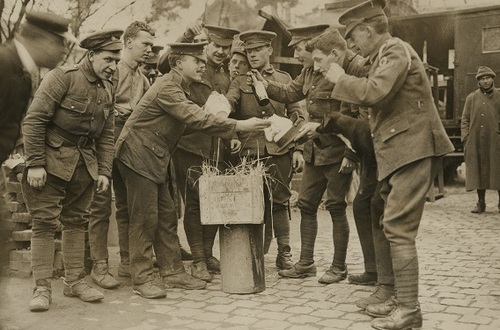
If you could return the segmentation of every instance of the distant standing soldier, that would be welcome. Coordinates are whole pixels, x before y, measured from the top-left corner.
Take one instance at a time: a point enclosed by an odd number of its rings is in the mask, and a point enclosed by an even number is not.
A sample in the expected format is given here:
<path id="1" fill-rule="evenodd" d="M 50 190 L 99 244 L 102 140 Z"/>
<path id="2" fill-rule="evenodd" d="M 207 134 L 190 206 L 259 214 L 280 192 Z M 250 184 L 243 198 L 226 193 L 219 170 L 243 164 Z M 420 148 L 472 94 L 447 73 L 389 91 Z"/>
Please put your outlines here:
<path id="1" fill-rule="evenodd" d="M 484 66 L 480 66 L 476 75 L 479 87 L 478 89 L 467 96 L 462 116 L 461 127 L 461 135 L 464 146 L 464 150 L 466 169 L 466 190 L 477 190 L 478 200 L 476 207 L 470 212 L 475 213 L 484 213 L 486 208 L 485 197 L 486 189 L 498 190 L 499 197 L 498 210 L 500 213 L 500 147 L 500 90 L 495 88 L 494 81 L 496 74 L 488 67 Z"/>
<path id="2" fill-rule="evenodd" d="M 26 167 L 22 184 L 27 207 L 33 219 L 31 246 L 33 275 L 35 288 L 30 304 L 30 311 L 48 311 L 51 300 L 51 279 L 53 275 L 54 253 L 54 236 L 58 219 L 62 225 L 62 248 L 65 274 L 64 281 L 64 295 L 78 297 L 85 302 L 101 300 L 104 296 L 101 292 L 89 286 L 83 277 L 85 234 L 87 227 L 87 214 L 94 190 L 99 194 L 108 190 L 111 173 L 113 150 L 113 97 L 114 93 L 111 79 L 119 60 L 122 47 L 120 37 L 123 31 L 119 30 L 97 32 L 82 40 L 79 46 L 89 50 L 80 65 L 57 68 L 46 74 L 29 109 L 23 125 L 26 160 Z"/>

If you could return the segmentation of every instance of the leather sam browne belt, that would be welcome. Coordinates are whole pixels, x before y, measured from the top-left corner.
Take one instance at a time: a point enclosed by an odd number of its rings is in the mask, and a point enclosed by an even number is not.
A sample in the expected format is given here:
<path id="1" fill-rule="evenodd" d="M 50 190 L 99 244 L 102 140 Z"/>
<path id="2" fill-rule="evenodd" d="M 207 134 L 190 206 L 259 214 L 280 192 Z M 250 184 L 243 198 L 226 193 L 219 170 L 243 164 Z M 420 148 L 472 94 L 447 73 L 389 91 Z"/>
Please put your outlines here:
<path id="1" fill-rule="evenodd" d="M 85 147 L 94 143 L 94 139 L 91 139 L 86 136 L 80 135 L 76 135 L 68 132 L 62 129 L 56 125 L 52 124 L 48 128 L 66 140 L 79 147 Z"/>

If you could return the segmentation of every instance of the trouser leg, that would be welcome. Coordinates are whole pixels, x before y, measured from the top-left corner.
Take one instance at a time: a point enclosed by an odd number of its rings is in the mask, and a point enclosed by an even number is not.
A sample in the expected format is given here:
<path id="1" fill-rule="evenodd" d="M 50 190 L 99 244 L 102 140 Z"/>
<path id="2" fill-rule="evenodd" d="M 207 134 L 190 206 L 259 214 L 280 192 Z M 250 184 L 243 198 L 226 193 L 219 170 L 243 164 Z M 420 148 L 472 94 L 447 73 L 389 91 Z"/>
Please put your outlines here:
<path id="1" fill-rule="evenodd" d="M 378 183 L 372 199 L 371 206 L 372 230 L 375 256 L 376 258 L 377 282 L 382 285 L 394 286 L 394 274 L 392 265 L 392 261 L 390 244 L 383 230 L 383 225 L 384 201 L 380 195 L 380 191 L 382 184 Z"/>
<path id="2" fill-rule="evenodd" d="M 109 223 L 111 215 L 112 191 L 110 186 L 106 192 L 94 194 L 90 207 L 88 233 L 90 248 L 90 256 L 93 261 L 100 260 L 107 260 L 109 256 L 107 247 L 108 239 Z"/>
<path id="3" fill-rule="evenodd" d="M 181 258 L 180 245 L 179 238 L 177 234 L 177 227 L 178 215 L 176 210 L 176 206 L 171 195 L 171 191 L 169 185 L 170 183 L 167 178 L 167 182 L 159 186 L 158 213 L 158 227 L 153 244 L 160 271 L 160 275 L 163 276 L 177 274 L 185 271 Z"/>
<path id="4" fill-rule="evenodd" d="M 124 265 L 128 265 L 130 260 L 129 251 L 129 225 L 130 221 L 127 200 L 127 190 L 121 174 L 114 161 L 112 175 L 113 179 L 112 182 L 115 195 L 115 204 L 116 208 L 115 217 L 117 225 L 118 237 L 119 250 L 121 262 Z"/>
<path id="5" fill-rule="evenodd" d="M 374 239 L 372 227 L 371 206 L 371 202 L 377 186 L 376 171 L 376 166 L 363 163 L 362 164 L 360 176 L 360 185 L 353 202 L 353 213 L 356 227 L 363 255 L 365 270 L 366 272 L 375 273 L 376 271 L 376 261 L 374 243 Z"/>
<path id="6" fill-rule="evenodd" d="M 154 269 L 152 261 L 153 253 L 153 241 L 157 233 L 158 221 L 158 210 L 160 194 L 160 185 L 138 174 L 122 163 L 118 161 L 117 166 L 121 174 L 127 189 L 127 199 L 130 219 L 129 228 L 129 243 L 130 265 L 130 271 L 133 285 L 140 285 L 151 281 Z"/>
<path id="7" fill-rule="evenodd" d="M 327 179 L 327 187 L 326 185 L 327 196 L 325 204 L 326 208 L 330 213 L 332 220 L 332 237 L 334 249 L 334 255 L 332 265 L 333 266 L 339 269 L 345 269 L 345 264 L 349 239 L 349 225 L 347 220 L 346 211 L 347 204 L 346 201 L 346 197 L 350 187 L 352 175 L 339 173 L 341 163 L 329 165 L 325 168 L 325 176 Z"/>
<path id="8" fill-rule="evenodd" d="M 396 295 L 399 303 L 411 308 L 418 304 L 418 261 L 415 242 L 424 208 L 426 195 L 433 181 L 436 172 L 438 157 L 431 157 L 416 161 L 399 169 L 390 176 L 382 181 L 381 194 L 385 201 L 385 205 L 383 221 L 384 231 L 390 243 L 395 282 Z"/>

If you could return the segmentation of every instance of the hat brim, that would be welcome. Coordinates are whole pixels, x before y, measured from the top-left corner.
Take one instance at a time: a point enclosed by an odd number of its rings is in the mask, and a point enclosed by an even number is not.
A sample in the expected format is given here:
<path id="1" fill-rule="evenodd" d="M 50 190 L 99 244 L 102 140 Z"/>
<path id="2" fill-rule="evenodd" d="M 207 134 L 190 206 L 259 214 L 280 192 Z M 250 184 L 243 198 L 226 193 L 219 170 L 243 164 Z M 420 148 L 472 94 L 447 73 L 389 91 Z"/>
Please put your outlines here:
<path id="1" fill-rule="evenodd" d="M 216 44 L 223 47 L 227 47 L 232 45 L 233 39 L 231 39 L 219 38 L 219 37 L 214 35 L 210 35 L 210 40 L 214 42 Z"/>
<path id="2" fill-rule="evenodd" d="M 207 62 L 207 56 L 204 54 L 185 54 L 193 57 L 194 57 L 205 62 Z"/>
<path id="3" fill-rule="evenodd" d="M 495 78 L 496 76 L 497 75 L 493 72 L 485 72 L 483 73 L 477 74 L 476 76 L 476 80 L 478 80 L 482 77 L 487 76 L 491 76 L 489 77 Z"/>
<path id="4" fill-rule="evenodd" d="M 294 141 L 295 138 L 299 133 L 300 128 L 306 123 L 302 120 L 291 127 L 276 143 L 279 147 L 279 149 L 275 152 L 280 153 L 289 149 L 295 146 L 297 144 Z"/>

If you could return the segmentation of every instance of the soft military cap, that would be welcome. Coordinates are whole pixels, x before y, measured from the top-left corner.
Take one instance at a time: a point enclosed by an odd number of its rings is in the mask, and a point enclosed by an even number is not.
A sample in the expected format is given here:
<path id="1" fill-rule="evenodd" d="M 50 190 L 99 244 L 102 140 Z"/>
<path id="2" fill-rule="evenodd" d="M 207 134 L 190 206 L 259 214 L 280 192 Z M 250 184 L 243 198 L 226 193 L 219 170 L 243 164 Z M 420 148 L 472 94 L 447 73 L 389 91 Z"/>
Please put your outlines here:
<path id="1" fill-rule="evenodd" d="M 205 46 L 209 43 L 205 42 L 198 43 L 174 43 L 168 44 L 170 47 L 170 54 L 175 55 L 189 55 L 199 59 L 206 62 L 207 58 L 205 52 Z"/>
<path id="2" fill-rule="evenodd" d="M 247 56 L 245 48 L 243 41 L 239 40 L 240 39 L 237 39 L 233 40 L 231 48 L 231 54 L 229 55 L 233 56 L 234 53 L 240 54 L 246 57 Z"/>
<path id="3" fill-rule="evenodd" d="M 22 28 L 29 28 L 33 26 L 43 30 L 60 36 L 66 39 L 71 42 L 78 43 L 78 39 L 69 32 L 69 25 L 71 21 L 70 19 L 59 16 L 52 13 L 44 12 L 31 12 L 26 14 L 26 21 L 23 23 Z"/>
<path id="4" fill-rule="evenodd" d="M 318 25 L 314 25 L 301 27 L 293 28 L 288 29 L 292 36 L 291 40 L 287 46 L 291 47 L 295 45 L 304 40 L 308 40 L 313 38 L 319 35 L 326 30 L 330 26 L 327 24 L 320 24 Z"/>
<path id="5" fill-rule="evenodd" d="M 339 23 L 346 26 L 345 38 L 347 39 L 355 27 L 364 22 L 366 22 L 373 18 L 380 16 L 385 16 L 384 9 L 386 5 L 386 0 L 370 0 L 362 3 L 345 11 L 339 18 Z"/>
<path id="6" fill-rule="evenodd" d="M 246 50 L 250 49 L 254 49 L 259 47 L 271 45 L 272 40 L 278 35 L 274 32 L 261 30 L 250 30 L 240 34 L 240 38 L 243 42 Z"/>
<path id="7" fill-rule="evenodd" d="M 145 62 L 145 64 L 157 64 L 159 60 L 159 52 L 164 49 L 164 47 L 160 45 L 156 45 L 152 46 L 152 52 L 150 56 Z"/>
<path id="8" fill-rule="evenodd" d="M 212 41 L 216 44 L 220 46 L 226 47 L 231 45 L 235 35 L 239 34 L 240 32 L 239 30 L 235 29 L 209 25 L 205 25 L 204 27 L 206 30 L 206 36 Z"/>
<path id="9" fill-rule="evenodd" d="M 476 75 L 476 79 L 478 80 L 482 77 L 486 76 L 490 76 L 493 78 L 497 77 L 496 76 L 495 72 L 490 68 L 486 66 L 480 66 L 478 70 Z"/>
<path id="10" fill-rule="evenodd" d="M 121 37 L 124 31 L 120 29 L 109 29 L 92 33 L 85 37 L 80 43 L 80 47 L 90 50 L 94 50 L 115 51 L 123 49 L 123 44 L 121 40 Z"/>

